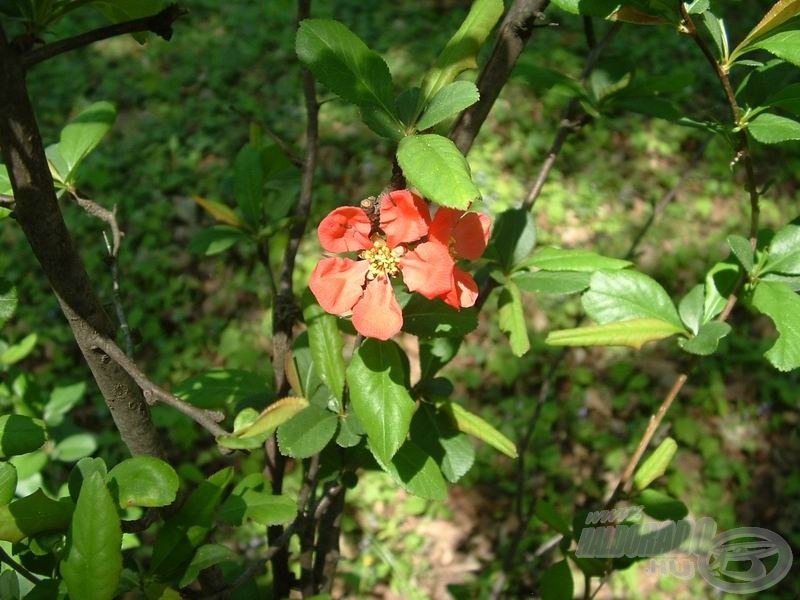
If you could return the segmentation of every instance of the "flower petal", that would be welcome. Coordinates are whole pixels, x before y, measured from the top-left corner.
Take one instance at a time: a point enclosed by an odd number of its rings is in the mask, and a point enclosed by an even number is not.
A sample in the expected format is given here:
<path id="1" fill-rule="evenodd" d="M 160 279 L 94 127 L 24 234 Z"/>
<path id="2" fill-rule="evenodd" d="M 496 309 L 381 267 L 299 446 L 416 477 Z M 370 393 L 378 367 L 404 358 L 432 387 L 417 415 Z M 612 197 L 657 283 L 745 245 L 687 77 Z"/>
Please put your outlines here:
<path id="1" fill-rule="evenodd" d="M 387 242 L 390 247 L 394 247 L 402 243 L 408 243 L 417 241 L 427 234 L 431 220 L 429 210 L 424 200 L 408 190 L 396 190 L 385 195 L 381 200 L 380 225 L 387 237 Z"/>
<path id="2" fill-rule="evenodd" d="M 476 260 L 481 257 L 487 246 L 491 230 L 491 221 L 490 217 L 482 213 L 469 212 L 465 214 L 455 225 L 453 231 L 453 237 L 455 241 L 455 252 L 458 257 L 470 260 Z"/>
<path id="3" fill-rule="evenodd" d="M 363 288 L 368 267 L 367 261 L 354 261 L 350 259 L 334 257 L 321 259 L 310 276 L 309 287 L 322 308 L 329 313 L 340 315 L 349 312 L 364 293 Z"/>
<path id="4" fill-rule="evenodd" d="M 459 268 L 454 267 L 452 277 L 452 287 L 446 294 L 440 297 L 447 303 L 455 308 L 467 308 L 473 306 L 477 299 L 479 293 L 478 286 L 470 274 L 465 272 Z"/>
<path id="5" fill-rule="evenodd" d="M 353 307 L 352 321 L 355 328 L 363 336 L 387 341 L 401 330 L 403 322 L 402 311 L 395 297 L 393 289 L 388 277 L 382 276 L 368 282 L 362 298 Z"/>
<path id="6" fill-rule="evenodd" d="M 415 291 L 430 299 L 435 298 L 448 292 L 452 286 L 452 275 L 455 264 L 446 247 L 436 242 L 424 242 L 398 260 L 403 276 L 403 280 L 411 291 Z"/>
<path id="7" fill-rule="evenodd" d="M 439 207 L 434 215 L 429 232 L 429 238 L 438 241 L 446 247 L 449 247 L 453 235 L 453 231 L 460 218 L 464 213 L 462 211 L 446 207 Z"/>
<path id="8" fill-rule="evenodd" d="M 361 208 L 349 206 L 343 206 L 335 209 L 322 220 L 318 228 L 318 236 L 322 246 L 326 251 L 338 253 L 369 249 L 372 245 L 369 237 L 371 229 L 370 219 Z"/>

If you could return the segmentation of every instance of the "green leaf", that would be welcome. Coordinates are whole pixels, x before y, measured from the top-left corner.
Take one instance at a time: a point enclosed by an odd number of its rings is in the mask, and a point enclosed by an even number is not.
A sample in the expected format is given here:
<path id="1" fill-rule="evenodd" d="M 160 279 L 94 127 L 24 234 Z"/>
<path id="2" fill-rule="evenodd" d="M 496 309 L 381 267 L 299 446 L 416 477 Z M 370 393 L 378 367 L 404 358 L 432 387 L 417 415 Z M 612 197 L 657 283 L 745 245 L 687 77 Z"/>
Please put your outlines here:
<path id="1" fill-rule="evenodd" d="M 323 310 L 314 300 L 308 291 L 305 296 L 305 305 L 303 311 L 304 319 L 308 330 L 309 344 L 312 358 L 317 368 L 322 381 L 341 403 L 342 399 L 345 379 L 345 364 L 343 354 L 343 340 L 337 324 L 337 318 Z"/>
<path id="2" fill-rule="evenodd" d="M 60 173 L 64 181 L 69 183 L 74 181 L 76 169 L 85 158 L 100 142 L 112 126 L 116 118 L 116 108 L 109 102 L 102 101 L 90 105 L 75 117 L 61 132 L 58 148 L 58 153 L 64 162 L 64 171 Z"/>
<path id="3" fill-rule="evenodd" d="M 755 48 L 752 43 L 763 38 L 766 34 L 787 22 L 790 19 L 800 14 L 800 0 L 778 0 L 762 19 L 749 33 L 733 52 L 731 56 L 732 63 L 737 56 Z"/>
<path id="4" fill-rule="evenodd" d="M 190 377 L 174 387 L 173 392 L 177 397 L 199 408 L 212 409 L 226 408 L 229 404 L 237 403 L 256 398 L 264 404 L 272 398 L 272 392 L 269 382 L 265 380 L 263 376 L 243 370 L 233 369 L 215 369 Z"/>
<path id="5" fill-rule="evenodd" d="M 38 340 L 36 332 L 28 335 L 19 342 L 8 347 L 0 356 L 0 365 L 10 365 L 15 364 L 28 356 L 33 350 Z"/>
<path id="6" fill-rule="evenodd" d="M 2 327 L 7 321 L 11 319 L 15 312 L 18 305 L 18 297 L 16 289 L 7 282 L 1 279 L 0 280 L 0 327 Z"/>
<path id="7" fill-rule="evenodd" d="M 762 281 L 756 286 L 752 300 L 753 306 L 760 312 L 770 317 L 778 330 L 779 336 L 776 342 L 764 356 L 780 371 L 790 371 L 800 367 L 800 296 L 784 283 Z"/>
<path id="8" fill-rule="evenodd" d="M 336 432 L 338 424 L 338 418 L 336 414 L 315 405 L 310 405 L 287 422 L 278 427 L 277 436 L 280 452 L 286 456 L 297 458 L 308 458 L 321 451 L 330 441 Z"/>
<path id="9" fill-rule="evenodd" d="M 438 299 L 429 300 L 418 294 L 412 294 L 409 301 L 403 308 L 403 330 L 421 338 L 442 337 L 462 337 L 474 330 L 477 326 L 477 315 L 476 310 L 469 308 L 457 310 Z"/>
<path id="10" fill-rule="evenodd" d="M 350 391 L 352 405 L 366 433 L 371 451 L 386 466 L 406 439 L 415 406 L 406 386 L 407 379 L 400 349 L 393 341 L 383 342 L 373 339 L 367 339 L 354 354 L 347 371 L 347 380 Z"/>
<path id="11" fill-rule="evenodd" d="M 535 505 L 535 516 L 555 531 L 562 534 L 566 538 L 570 540 L 573 536 L 570 525 L 556 509 L 552 504 L 544 500 L 538 499 Z"/>
<path id="12" fill-rule="evenodd" d="M 75 462 L 82 458 L 89 456 L 95 452 L 97 448 L 97 439 L 93 434 L 87 433 L 80 433 L 69 436 L 57 443 L 51 456 L 53 460 L 65 462 Z"/>
<path id="13" fill-rule="evenodd" d="M 516 356 L 521 357 L 530 350 L 530 344 L 520 290 L 514 281 L 508 280 L 498 296 L 498 308 L 499 326 L 502 331 L 508 335 L 512 351 Z"/>
<path id="14" fill-rule="evenodd" d="M 6 167 L 0 162 L 0 194 L 13 197 L 13 190 L 8 172 Z"/>
<path id="15" fill-rule="evenodd" d="M 731 327 L 726 323 L 718 321 L 711 321 L 701 326 L 696 336 L 689 339 L 680 339 L 679 344 L 682 349 L 692 354 L 704 356 L 713 354 L 716 350 L 720 340 L 730 333 Z"/>
<path id="16" fill-rule="evenodd" d="M 445 500 L 447 496 L 447 485 L 436 462 L 412 441 L 406 441 L 399 450 L 395 453 L 390 462 L 385 463 L 376 455 L 376 459 L 382 468 L 404 489 L 410 493 L 430 500 Z"/>
<path id="17" fill-rule="evenodd" d="M 198 231 L 192 238 L 187 248 L 191 253 L 209 256 L 221 253 L 227 250 L 247 235 L 241 229 L 227 225 L 217 225 Z"/>
<path id="18" fill-rule="evenodd" d="M 100 474 L 94 472 L 83 484 L 72 518 L 71 526 L 67 539 L 66 557 L 61 563 L 61 572 L 71 597 L 83 600 L 110 600 L 116 596 L 116 592 L 122 569 L 122 533 L 117 508 Z"/>
<path id="19" fill-rule="evenodd" d="M 777 92 L 767 97 L 761 105 L 768 107 L 777 107 L 792 113 L 797 116 L 800 115 L 800 82 L 782 86 Z M 785 65 L 784 61 L 780 61 L 781 64 Z M 748 79 L 748 84 L 751 82 Z"/>
<path id="20" fill-rule="evenodd" d="M 231 561 L 237 559 L 237 554 L 232 550 L 226 546 L 219 544 L 208 544 L 200 547 L 195 554 L 177 585 L 182 588 L 189 586 L 196 579 L 201 571 L 210 567 L 226 561 Z"/>
<path id="21" fill-rule="evenodd" d="M 521 77 L 529 86 L 536 90 L 548 90 L 553 89 L 569 97 L 585 98 L 586 93 L 581 83 L 560 72 L 542 67 L 539 64 L 526 59 L 526 55 L 522 55 L 520 60 L 514 71 L 514 75 Z"/>
<path id="22" fill-rule="evenodd" d="M 419 341 L 421 380 L 431 379 L 441 368 L 447 364 L 456 356 L 462 340 L 458 338 L 434 338 L 429 340 L 421 339 Z"/>
<path id="23" fill-rule="evenodd" d="M 681 502 L 662 492 L 650 489 L 645 489 L 634 500 L 642 505 L 646 514 L 658 520 L 679 521 L 687 516 L 688 510 L 686 506 Z"/>
<path id="24" fill-rule="evenodd" d="M 369 104 L 365 104 L 360 107 L 361 121 L 374 132 L 382 137 L 398 142 L 406 135 L 406 129 L 395 114 L 389 114 L 382 108 L 378 106 Z"/>
<path id="25" fill-rule="evenodd" d="M 46 432 L 43 421 L 26 416 L 14 414 L 0 415 L 0 458 L 6 458 L 35 451 L 43 445 L 46 439 Z"/>
<path id="26" fill-rule="evenodd" d="M 768 254 L 768 258 L 764 267 L 764 273 L 774 272 L 786 274 L 800 274 L 800 225 L 794 222 L 787 225 L 778 231 L 773 238 L 770 244 Z"/>
<path id="27" fill-rule="evenodd" d="M 704 311 L 704 285 L 698 284 L 689 291 L 680 302 L 678 308 L 681 319 L 686 326 L 692 333 L 697 334 L 702 323 Z"/>
<path id="28" fill-rule="evenodd" d="M 687 10 L 688 14 L 702 14 L 710 9 L 710 0 L 693 0 L 684 2 Z"/>
<path id="29" fill-rule="evenodd" d="M 225 490 L 230 483 L 234 474 L 231 466 L 219 471 L 201 483 L 195 491 L 191 494 L 178 512 L 166 521 L 153 546 L 153 552 L 150 565 L 150 572 L 161 576 L 162 580 L 168 580 L 173 576 L 182 572 L 182 568 L 194 553 L 194 549 L 200 545 L 212 527 L 214 515 Z"/>
<path id="30" fill-rule="evenodd" d="M 6 505 L 0 506 L 0 540 L 16 543 L 27 537 L 31 537 L 41 533 L 52 531 L 65 531 L 69 525 L 74 507 L 70 501 L 56 501 L 48 498 L 40 488 L 33 494 L 21 499 L 15 500 Z"/>
<path id="31" fill-rule="evenodd" d="M 664 289 L 656 281 L 644 274 L 634 271 L 623 271 L 607 272 L 601 271 L 594 274 L 590 282 L 590 289 L 583 295 L 582 300 L 585 311 L 591 318 L 601 324 L 637 319 L 654 319 L 673 324 L 678 332 L 683 330 L 682 324 L 674 305 Z"/>
<path id="32" fill-rule="evenodd" d="M 639 467 L 636 471 L 634 477 L 634 484 L 637 490 L 644 490 L 655 480 L 664 475 L 678 448 L 677 443 L 673 438 L 667 436 L 656 449 Z"/>
<path id="33" fill-rule="evenodd" d="M 417 124 L 417 129 L 422 130 L 428 129 L 450 117 L 454 116 L 478 101 L 480 96 L 478 89 L 474 83 L 467 81 L 454 81 L 443 88 L 432 98 Z"/>
<path id="34" fill-rule="evenodd" d="M 249 143 L 241 148 L 234 162 L 234 191 L 236 201 L 244 216 L 246 222 L 251 228 L 256 229 L 262 224 L 263 192 L 264 179 L 261 153 Z"/>
<path id="35" fill-rule="evenodd" d="M 747 129 L 754 139 L 759 142 L 766 144 L 776 144 L 791 141 L 800 140 L 800 122 L 794 120 L 786 117 L 764 112 L 748 123 Z M 800 36 L 797 41 L 800 46 Z"/>
<path id="36" fill-rule="evenodd" d="M 632 265 L 630 261 L 602 256 L 594 252 L 577 249 L 564 249 L 552 247 L 545 247 L 539 249 L 531 256 L 520 264 L 521 267 L 533 267 L 547 271 L 565 271 L 592 272 L 600 270 L 617 270 L 624 269 Z"/>
<path id="37" fill-rule="evenodd" d="M 86 391 L 86 382 L 78 382 L 73 384 L 59 386 L 53 389 L 51 393 L 48 401 L 44 408 L 43 417 L 46 424 L 52 427 L 59 425 L 63 422 L 64 416 L 67 413 L 79 402 L 84 398 Z"/>
<path id="38" fill-rule="evenodd" d="M 475 451 L 471 441 L 467 436 L 456 429 L 451 418 L 447 415 L 434 409 L 430 404 L 425 404 L 415 413 L 411 426 L 411 440 L 415 443 L 427 454 L 435 460 L 447 480 L 454 483 L 466 474 L 473 465 L 475 457 Z"/>
<path id="39" fill-rule="evenodd" d="M 591 273 L 572 271 L 539 271 L 535 272 L 523 271 L 517 271 L 512 276 L 513 282 L 517 284 L 521 290 L 535 293 L 555 295 L 572 294 L 580 292 L 589 287 Z"/>
<path id="40" fill-rule="evenodd" d="M 107 468 L 103 458 L 93 458 L 85 457 L 78 461 L 70 473 L 68 480 L 68 489 L 70 497 L 73 501 L 77 501 L 83 482 L 91 476 L 95 472 L 99 472 L 105 481 L 107 474 Z"/>
<path id="41" fill-rule="evenodd" d="M 706 276 L 705 287 L 705 294 L 703 323 L 708 322 L 720 314 L 726 305 L 728 296 L 732 293 L 736 285 L 738 278 L 739 270 L 736 264 L 729 262 L 722 262 L 714 265 Z"/>
<path id="42" fill-rule="evenodd" d="M 723 62 L 728 60 L 729 52 L 728 37 L 724 22 L 721 18 L 719 18 L 709 11 L 702 14 L 704 23 L 712 38 L 718 50 L 718 58 Z"/>
<path id="43" fill-rule="evenodd" d="M 247 518 L 263 526 L 284 524 L 288 523 L 294 519 L 297 513 L 297 502 L 287 495 L 275 495 L 263 490 L 263 484 L 255 488 L 250 488 L 234 491 L 221 507 L 219 513 L 219 518 L 230 525 L 240 526 Z"/>
<path id="44" fill-rule="evenodd" d="M 238 228 L 244 228 L 244 225 L 236 213 L 228 205 L 212 200 L 206 199 L 197 195 L 193 196 L 194 201 L 219 223 L 232 226 Z"/>
<path id="45" fill-rule="evenodd" d="M 421 86 L 423 99 L 427 100 L 433 97 L 443 88 L 455 80 L 458 75 L 465 70 L 477 68 L 477 54 L 503 13 L 504 8 L 502 0 L 475 0 L 468 14 L 457 31 L 448 42 L 425 77 Z"/>
<path id="46" fill-rule="evenodd" d="M 407 181 L 428 199 L 440 205 L 463 210 L 468 209 L 471 203 L 480 199 L 481 195 L 471 178 L 470 169 L 466 159 L 451 140 L 443 136 L 432 134 L 406 136 L 398 143 L 397 160 Z"/>
<path id="47" fill-rule="evenodd" d="M 345 100 L 360 106 L 374 105 L 396 119 L 392 79 L 387 65 L 379 55 L 368 48 L 361 39 L 340 22 L 327 19 L 306 19 L 300 23 L 296 39 L 296 51 L 298 56 L 320 82 Z"/>
<path id="48" fill-rule="evenodd" d="M 340 425 L 336 440 L 337 445 L 343 448 L 348 448 L 356 446 L 360 441 L 364 433 L 363 427 L 358 419 L 357 415 L 352 411 L 347 413 L 344 417 L 340 419 Z"/>
<path id="49" fill-rule="evenodd" d="M 500 214 L 495 221 L 490 240 L 485 256 L 499 263 L 507 274 L 516 266 L 524 263 L 535 246 L 537 237 L 534 217 L 529 211 L 520 208 L 507 210 Z"/>
<path id="50" fill-rule="evenodd" d="M 482 418 L 468 411 L 457 404 L 450 402 L 446 402 L 443 406 L 444 410 L 449 414 L 458 430 L 474 437 L 488 444 L 500 452 L 511 458 L 517 458 L 518 454 L 515 444 Z"/>
<path id="51" fill-rule="evenodd" d="M 110 489 L 116 492 L 116 497 L 120 507 L 125 508 L 132 506 L 149 507 L 156 507 L 167 506 L 175 500 L 180 482 L 177 474 L 171 466 L 162 460 L 151 456 L 137 456 L 123 461 L 110 470 L 107 478 Z"/>
<path id="52" fill-rule="evenodd" d="M 732 251 L 744 268 L 745 272 L 749 273 L 753 270 L 754 264 L 754 255 L 752 247 L 748 239 L 738 235 L 731 235 L 727 237 L 727 242 Z"/>
<path id="53" fill-rule="evenodd" d="M 242 429 L 234 431 L 233 437 L 238 438 L 244 438 L 265 437 L 271 434 L 276 428 L 290 420 L 296 415 L 308 407 L 309 403 L 306 399 L 297 397 L 288 397 L 278 400 L 270 405 L 251 423 Z"/>
<path id="54" fill-rule="evenodd" d="M 550 332 L 545 341 L 548 345 L 561 346 L 629 346 L 638 350 L 646 343 L 663 339 L 676 334 L 685 333 L 683 329 L 660 319 L 641 318 L 604 324 Z"/>
<path id="55" fill-rule="evenodd" d="M 563 559 L 553 564 L 543 573 L 539 588 L 542 600 L 572 600 L 574 592 L 574 585 L 572 575 L 567 560 Z"/>
<path id="56" fill-rule="evenodd" d="M 16 467 L 12 464 L 8 462 L 0 462 L 0 505 L 7 505 L 14 497 L 18 480 Z"/>

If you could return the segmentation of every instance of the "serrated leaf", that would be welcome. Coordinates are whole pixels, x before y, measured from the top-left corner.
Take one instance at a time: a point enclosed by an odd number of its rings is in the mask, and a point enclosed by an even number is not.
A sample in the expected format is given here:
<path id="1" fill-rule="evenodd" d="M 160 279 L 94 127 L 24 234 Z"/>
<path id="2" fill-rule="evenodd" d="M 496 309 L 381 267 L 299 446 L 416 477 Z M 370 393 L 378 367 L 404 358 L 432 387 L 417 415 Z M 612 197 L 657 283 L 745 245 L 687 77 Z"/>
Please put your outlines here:
<path id="1" fill-rule="evenodd" d="M 658 319 L 642 318 L 591 326 L 553 331 L 547 337 L 545 341 L 548 345 L 563 346 L 628 346 L 638 350 L 646 343 L 667 338 L 677 334 L 685 333 L 683 329 L 665 321 Z"/>
<path id="2" fill-rule="evenodd" d="M 787 274 L 800 274 L 800 227 L 797 223 L 793 222 L 780 229 L 773 238 L 770 244 L 768 254 L 768 258 L 764 267 L 764 273 L 773 272 Z"/>
<path id="3" fill-rule="evenodd" d="M 659 520 L 680 521 L 688 515 L 688 509 L 683 503 L 662 492 L 650 489 L 645 489 L 634 499 L 644 507 L 644 512 L 655 519 Z"/>
<path id="4" fill-rule="evenodd" d="M 736 285 L 739 271 L 738 266 L 729 262 L 722 262 L 714 265 L 706 276 L 705 285 L 705 294 L 703 323 L 708 322 L 720 314 L 726 305 L 728 297 L 733 291 Z"/>
<path id="5" fill-rule="evenodd" d="M 411 426 L 411 439 L 426 453 L 435 460 L 446 479 L 452 483 L 456 482 L 467 473 L 474 463 L 475 451 L 471 441 L 467 436 L 456 429 L 451 418 L 447 415 L 437 411 L 429 404 L 425 404 L 415 413 Z"/>
<path id="6" fill-rule="evenodd" d="M 480 96 L 478 89 L 474 83 L 467 81 L 460 80 L 451 83 L 441 89 L 431 100 L 416 125 L 418 130 L 425 130 L 434 126 L 447 119 L 456 115 L 479 100 Z"/>
<path id="7" fill-rule="evenodd" d="M 776 144 L 791 141 L 800 140 L 800 122 L 794 120 L 789 118 L 770 113 L 764 112 L 748 123 L 747 130 L 755 140 L 765 144 Z M 797 41 L 800 47 L 800 36 Z"/>
<path id="8" fill-rule="evenodd" d="M 535 221 L 531 212 L 523 209 L 509 209 L 500 214 L 495 221 L 492 231 L 490 241 L 485 254 L 486 258 L 498 262 L 506 273 L 510 273 L 514 267 L 524 264 L 535 246 L 537 237 Z"/>
<path id="9" fill-rule="evenodd" d="M 468 209 L 471 203 L 480 199 L 481 195 L 471 178 L 470 169 L 466 159 L 451 140 L 442 136 L 433 134 L 406 136 L 398 143 L 397 160 L 408 183 L 417 189 L 423 196 L 440 205 L 463 210 Z"/>
<path id="10" fill-rule="evenodd" d="M 365 104 L 360 106 L 361 121 L 374 132 L 382 137 L 398 142 L 407 134 L 406 129 L 394 114 L 389 114 L 382 108 L 376 105 L 370 104 Z"/>
<path id="11" fill-rule="evenodd" d="M 64 162 L 62 176 L 65 182 L 74 181 L 76 169 L 86 157 L 100 142 L 112 126 L 116 118 L 116 108 L 109 102 L 101 101 L 90 105 L 82 111 L 61 131 L 60 140 L 58 144 L 58 153 Z"/>
<path id="12" fill-rule="evenodd" d="M 704 356 L 713 354 L 717 349 L 720 340 L 730 333 L 731 327 L 726 323 L 718 321 L 711 321 L 702 325 L 697 333 L 694 337 L 687 339 L 680 339 L 679 344 L 683 350 L 693 354 Z"/>
<path id="13" fill-rule="evenodd" d="M 779 336 L 776 342 L 764 356 L 780 371 L 790 371 L 800 367 L 800 297 L 784 283 L 762 281 L 756 286 L 752 300 L 753 306 L 760 312 L 770 317 L 778 330 Z"/>
<path id="14" fill-rule="evenodd" d="M 380 466 L 404 489 L 410 493 L 430 500 L 445 500 L 447 496 L 447 486 L 443 476 L 435 461 L 411 440 L 405 442 L 392 458 L 391 462 L 383 462 L 376 454 L 375 457 Z"/>
<path id="15" fill-rule="evenodd" d="M 498 297 L 498 321 L 500 329 L 508 335 L 510 346 L 514 354 L 519 357 L 523 356 L 530 348 L 530 344 L 520 290 L 514 281 L 509 280 L 502 289 Z"/>
<path id="16" fill-rule="evenodd" d="M 229 249 L 246 236 L 241 229 L 227 225 L 216 225 L 199 231 L 194 235 L 189 243 L 188 248 L 189 252 L 209 256 L 216 255 Z"/>
<path id="17" fill-rule="evenodd" d="M 296 40 L 296 51 L 299 58 L 323 84 L 344 99 L 358 105 L 376 105 L 388 115 L 396 117 L 394 104 L 393 85 L 391 75 L 385 62 L 379 55 L 368 48 L 364 42 L 344 25 L 336 21 L 327 19 L 306 19 L 300 23 Z"/>
<path id="18" fill-rule="evenodd" d="M 364 433 L 363 427 L 354 412 L 350 411 L 340 421 L 340 427 L 336 438 L 336 442 L 340 447 L 347 448 L 356 446 L 360 441 Z"/>
<path id="19" fill-rule="evenodd" d="M 14 414 L 0 415 L 0 459 L 29 453 L 35 451 L 43 445 L 46 439 L 46 432 L 43 421 L 26 416 Z"/>
<path id="20" fill-rule="evenodd" d="M 637 490 L 643 490 L 665 473 L 677 450 L 677 443 L 672 437 L 666 437 L 659 445 L 656 449 L 639 467 L 636 471 L 634 477 L 634 484 Z"/>
<path id="21" fill-rule="evenodd" d="M 16 289 L 7 282 L 3 280 L 0 280 L 0 327 L 2 327 L 14 314 L 18 305 L 18 297 Z"/>
<path id="22" fill-rule="evenodd" d="M 692 333 L 697 334 L 702 323 L 704 312 L 704 285 L 698 284 L 689 291 L 680 302 L 678 308 L 681 319 L 686 326 Z"/>
<path id="23" fill-rule="evenodd" d="M 574 585 L 572 575 L 567 560 L 563 559 L 553 564 L 543 573 L 539 588 L 542 600 L 572 600 L 574 592 Z"/>
<path id="24" fill-rule="evenodd" d="M 502 0 L 475 0 L 472 5 L 468 14 L 457 31 L 451 38 L 426 75 L 421 86 L 423 99 L 430 99 L 440 90 L 452 82 L 462 71 L 477 67 L 477 54 L 503 13 L 504 9 Z"/>
<path id="25" fill-rule="evenodd" d="M 430 379 L 443 367 L 448 363 L 456 356 L 462 340 L 458 338 L 434 338 L 429 340 L 419 339 L 421 380 Z"/>
<path id="26" fill-rule="evenodd" d="M 110 489 L 115 492 L 120 507 L 125 508 L 132 506 L 149 507 L 167 506 L 175 500 L 180 482 L 177 474 L 171 466 L 162 460 L 151 456 L 137 456 L 125 460 L 114 467 L 108 474 L 107 478 Z"/>
<path id="27" fill-rule="evenodd" d="M 345 379 L 345 364 L 343 354 L 343 340 L 337 324 L 337 318 L 327 313 L 318 305 L 309 292 L 306 293 L 303 313 L 305 322 L 307 326 L 311 356 L 318 370 L 321 380 L 341 403 Z"/>
<path id="28" fill-rule="evenodd" d="M 518 454 L 515 444 L 490 424 L 477 415 L 468 411 L 459 405 L 451 402 L 445 402 L 442 408 L 449 414 L 458 430 L 474 437 L 488 444 L 500 452 L 511 458 L 517 458 Z"/>
<path id="29" fill-rule="evenodd" d="M 732 53 L 731 58 L 732 62 L 739 55 L 751 49 L 753 42 L 762 38 L 771 31 L 782 25 L 792 18 L 800 14 L 800 0 L 778 0 L 757 25 L 753 28 Z"/>
<path id="30" fill-rule="evenodd" d="M 196 195 L 191 198 L 200 206 L 213 218 L 220 223 L 232 226 L 238 228 L 243 228 L 244 225 L 236 213 L 228 206 L 222 203 L 206 199 Z"/>
<path id="31" fill-rule="evenodd" d="M 321 451 L 330 441 L 336 432 L 338 424 L 338 418 L 336 414 L 315 405 L 310 405 L 294 416 L 290 420 L 278 427 L 277 436 L 280 452 L 286 456 L 297 458 L 308 458 Z"/>
<path id="32" fill-rule="evenodd" d="M 15 500 L 8 504 L 0 506 L 0 540 L 16 543 L 27 537 L 50 531 L 65 531 L 69 525 L 75 505 L 68 501 L 56 501 L 48 498 L 40 488 L 31 495 L 21 499 Z"/>
<path id="33" fill-rule="evenodd" d="M 630 261 L 603 256 L 593 252 L 579 249 L 564 249 L 552 247 L 545 247 L 539 249 L 531 256 L 518 266 L 523 267 L 533 267 L 547 271 L 565 271 L 592 272 L 600 270 L 617 270 L 624 269 L 632 265 Z"/>
<path id="34" fill-rule="evenodd" d="M 201 571 L 210 567 L 229 560 L 233 560 L 237 558 L 237 554 L 229 548 L 220 544 L 209 544 L 199 547 L 186 569 L 178 584 L 181 588 L 186 587 L 192 583 L 198 576 Z"/>
<path id="35" fill-rule="evenodd" d="M 71 597 L 89 600 L 110 600 L 116 596 L 117 585 L 122 571 L 122 536 L 121 525 L 116 506 L 100 474 L 94 473 L 83 483 L 72 519 L 71 525 L 67 540 L 66 558 L 61 562 L 61 572 Z"/>
<path id="36" fill-rule="evenodd" d="M 712 38 L 718 50 L 718 56 L 720 60 L 725 61 L 727 60 L 729 53 L 728 38 L 726 29 L 723 20 L 719 18 L 711 12 L 707 10 L 702 16 L 704 23 Z"/>
<path id="37" fill-rule="evenodd" d="M 367 339 L 356 351 L 347 370 L 347 380 L 351 396 L 352 408 L 356 413 L 366 433 L 371 451 L 384 464 L 389 464 L 391 459 L 403 443 L 408 432 L 415 406 L 406 386 L 406 375 L 399 347 L 393 342 L 383 342 L 373 339 Z"/>
<path id="38" fill-rule="evenodd" d="M 701 14 L 709 10 L 710 6 L 710 0 L 693 0 L 684 2 L 687 10 L 688 14 Z"/>
<path id="39" fill-rule="evenodd" d="M 12 464 L 8 462 L 0 462 L 0 505 L 7 505 L 14 497 L 18 479 L 16 467 Z"/>
<path id="40" fill-rule="evenodd" d="M 512 280 L 518 285 L 521 290 L 535 293 L 557 295 L 578 293 L 589 287 L 591 273 L 574 271 L 539 271 L 535 272 L 523 271 L 517 271 L 512 276 Z"/>
<path id="41" fill-rule="evenodd" d="M 308 407 L 309 403 L 306 399 L 297 397 L 286 397 L 273 403 L 265 409 L 253 423 L 243 429 L 234 432 L 233 437 L 242 438 L 249 438 L 268 435 L 281 425 L 291 419 L 297 414 Z"/>
<path id="42" fill-rule="evenodd" d="M 429 300 L 418 294 L 413 294 L 408 302 L 403 308 L 403 330 L 421 338 L 442 337 L 462 337 L 474 330 L 477 326 L 477 314 L 475 309 L 469 308 L 457 310 L 438 299 Z"/>
<path id="43" fill-rule="evenodd" d="M 753 249 L 748 239 L 738 235 L 730 235 L 727 239 L 727 243 L 747 273 L 752 271 L 754 264 L 754 260 Z"/>
<path id="44" fill-rule="evenodd" d="M 190 377 L 173 388 L 173 394 L 196 407 L 208 409 L 219 409 L 236 402 L 241 402 L 248 399 L 256 398 L 264 404 L 272 397 L 270 382 L 265 380 L 263 376 L 251 372 L 238 369 L 213 369 Z"/>
<path id="45" fill-rule="evenodd" d="M 592 276 L 589 289 L 582 297 L 583 306 L 587 314 L 594 320 L 602 325 L 614 322 L 636 319 L 655 319 L 674 325 L 677 331 L 683 331 L 682 324 L 674 305 L 665 290 L 653 279 L 642 273 L 634 271 L 617 271 L 611 272 L 599 271 Z"/>

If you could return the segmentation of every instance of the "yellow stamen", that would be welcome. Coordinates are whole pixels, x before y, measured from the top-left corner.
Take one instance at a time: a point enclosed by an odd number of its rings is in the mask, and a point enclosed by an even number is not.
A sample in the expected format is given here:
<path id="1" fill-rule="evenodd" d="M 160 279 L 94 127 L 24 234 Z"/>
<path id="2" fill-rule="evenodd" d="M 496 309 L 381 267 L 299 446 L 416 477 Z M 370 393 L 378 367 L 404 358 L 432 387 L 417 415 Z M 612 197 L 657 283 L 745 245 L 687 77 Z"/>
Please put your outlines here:
<path id="1" fill-rule="evenodd" d="M 399 271 L 397 254 L 391 249 L 387 245 L 385 241 L 381 239 L 376 239 L 373 243 L 373 248 L 363 252 L 363 258 L 369 262 L 368 274 L 367 275 L 370 279 L 382 275 L 393 276 L 397 275 Z"/>

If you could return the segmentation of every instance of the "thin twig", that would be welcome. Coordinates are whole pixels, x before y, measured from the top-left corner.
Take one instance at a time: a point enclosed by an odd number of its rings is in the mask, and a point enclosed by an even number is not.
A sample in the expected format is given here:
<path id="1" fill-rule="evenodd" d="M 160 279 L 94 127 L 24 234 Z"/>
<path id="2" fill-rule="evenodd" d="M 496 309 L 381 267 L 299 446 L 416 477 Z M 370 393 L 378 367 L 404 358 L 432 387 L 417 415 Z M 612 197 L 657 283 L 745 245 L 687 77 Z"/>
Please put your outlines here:
<path id="1" fill-rule="evenodd" d="M 152 382 L 147 376 L 125 352 L 110 339 L 97 334 L 93 345 L 104 353 L 130 375 L 143 392 L 145 398 L 150 405 L 159 402 L 172 407 L 189 417 L 217 437 L 228 435 L 227 431 L 218 425 L 225 417 L 221 412 L 197 408 L 183 401 Z"/>
<path id="2" fill-rule="evenodd" d="M 109 210 L 92 200 L 80 197 L 75 190 L 70 190 L 70 194 L 78 205 L 82 208 L 89 214 L 101 220 L 107 224 L 111 230 L 112 234 L 111 252 L 113 256 L 117 256 L 119 251 L 123 234 L 119 227 L 114 210 Z"/>
<path id="3" fill-rule="evenodd" d="M 25 68 L 29 68 L 39 63 L 66 52 L 87 46 L 98 41 L 130 33 L 151 32 L 167 40 L 171 38 L 173 31 L 173 23 L 179 18 L 185 15 L 187 11 L 173 3 L 155 15 L 131 20 L 106 26 L 36 48 L 25 53 L 22 57 Z"/>
<path id="4" fill-rule="evenodd" d="M 22 565 L 15 560 L 0 547 L 0 562 L 7 564 L 12 569 L 27 579 L 34 584 L 38 584 L 41 580 Z"/>

